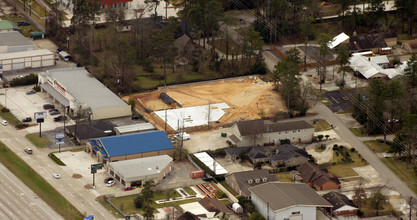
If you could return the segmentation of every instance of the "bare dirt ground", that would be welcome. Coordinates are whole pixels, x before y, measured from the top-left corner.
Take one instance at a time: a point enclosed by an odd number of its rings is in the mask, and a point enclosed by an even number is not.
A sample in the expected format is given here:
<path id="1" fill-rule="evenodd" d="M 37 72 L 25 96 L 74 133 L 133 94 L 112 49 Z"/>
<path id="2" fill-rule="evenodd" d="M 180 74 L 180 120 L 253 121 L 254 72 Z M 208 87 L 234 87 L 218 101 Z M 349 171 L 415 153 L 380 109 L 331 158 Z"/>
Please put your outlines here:
<path id="1" fill-rule="evenodd" d="M 258 79 L 256 81 L 248 76 L 246 77 L 212 81 L 205 83 L 199 83 L 169 87 L 150 92 L 135 94 L 124 98 L 127 99 L 134 98 L 140 106 L 139 109 L 148 119 L 158 127 L 163 127 L 163 121 L 157 117 L 154 113 L 148 114 L 143 111 L 143 107 L 155 111 L 167 108 L 175 108 L 175 106 L 169 106 L 162 102 L 159 96 L 163 91 L 174 99 L 184 107 L 189 107 L 212 104 L 219 103 L 227 103 L 231 108 L 223 110 L 227 113 L 219 120 L 218 126 L 227 123 L 232 123 L 236 121 L 258 119 L 262 116 L 266 117 L 271 116 L 278 111 L 285 111 L 285 104 L 283 103 L 280 95 L 273 91 L 273 85 L 270 83 L 266 83 Z"/>

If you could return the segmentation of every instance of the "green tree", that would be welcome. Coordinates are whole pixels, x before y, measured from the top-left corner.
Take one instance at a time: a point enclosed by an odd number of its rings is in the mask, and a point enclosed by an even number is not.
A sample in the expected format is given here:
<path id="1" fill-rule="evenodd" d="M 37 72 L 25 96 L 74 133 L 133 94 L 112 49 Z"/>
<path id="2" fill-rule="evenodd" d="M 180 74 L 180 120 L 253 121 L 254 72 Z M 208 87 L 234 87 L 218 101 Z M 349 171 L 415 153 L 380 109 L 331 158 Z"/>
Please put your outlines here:
<path id="1" fill-rule="evenodd" d="M 380 215 L 379 214 L 379 210 L 383 208 L 383 204 L 385 203 L 386 198 L 381 192 L 382 188 L 385 188 L 383 187 L 385 186 L 381 187 L 371 195 L 371 205 L 376 211 L 376 216 Z"/>
<path id="2" fill-rule="evenodd" d="M 265 220 L 265 219 L 261 214 L 256 211 L 254 212 L 252 212 L 248 219 L 249 220 Z"/>
<path id="3" fill-rule="evenodd" d="M 249 60 L 248 65 L 249 67 L 251 65 L 251 61 L 252 57 L 256 55 L 260 56 L 262 52 L 262 48 L 263 42 L 262 38 L 259 33 L 252 28 L 251 29 L 250 27 L 244 36 L 243 41 L 243 45 L 242 52 L 248 59 Z"/>
<path id="4" fill-rule="evenodd" d="M 393 140 L 393 142 L 390 146 L 390 148 L 389 152 L 391 153 L 398 154 L 401 158 L 402 153 L 406 150 L 406 148 L 405 144 L 404 144 L 406 140 L 406 136 L 407 136 L 405 132 L 400 130 L 401 131 L 396 132 L 395 136 Z"/>
<path id="5" fill-rule="evenodd" d="M 318 44 L 320 45 L 318 61 L 318 74 L 320 77 L 320 92 L 322 89 L 322 84 L 325 83 L 327 72 L 327 62 L 329 58 L 330 50 L 328 46 L 328 44 L 332 39 L 330 35 L 325 33 L 321 33 L 318 37 Z"/>
<path id="6" fill-rule="evenodd" d="M 404 110 L 404 105 L 405 101 L 406 93 L 402 84 L 399 80 L 391 80 L 386 86 L 387 93 L 386 94 L 385 104 L 389 115 L 389 119 L 391 123 L 391 128 L 395 127 L 394 126 L 394 120 L 392 119 L 398 119 L 402 114 Z"/>
<path id="7" fill-rule="evenodd" d="M 369 86 L 370 101 L 371 103 L 370 112 L 366 112 L 369 116 L 370 121 L 369 119 L 367 125 L 368 133 L 372 134 L 381 132 L 385 131 L 385 128 L 386 127 L 381 127 L 381 125 L 385 125 L 383 114 L 386 110 L 386 105 L 384 105 L 384 102 L 387 96 L 387 89 L 385 84 L 382 79 L 377 78 L 372 80 Z"/>
<path id="8" fill-rule="evenodd" d="M 134 204 L 137 209 L 139 209 L 143 208 L 144 204 L 144 200 L 142 195 L 137 196 L 134 200 Z"/>
<path id="9" fill-rule="evenodd" d="M 352 0 L 336 0 L 337 3 L 341 6 L 342 14 L 342 23 L 344 23 L 345 17 L 345 10 L 346 12 L 349 8 L 352 2 Z"/>
<path id="10" fill-rule="evenodd" d="M 404 74 L 406 77 L 406 81 L 407 89 L 409 96 L 410 113 L 417 113 L 417 109 L 415 106 L 415 95 L 417 87 L 417 56 L 413 53 L 411 57 L 407 62 L 407 66 L 405 70 L 404 69 Z"/>
<path id="11" fill-rule="evenodd" d="M 344 44 L 343 44 L 339 46 L 337 51 L 337 55 L 336 59 L 339 66 L 339 68 L 338 73 L 342 73 L 342 85 L 346 84 L 345 83 L 345 72 L 348 68 L 349 60 L 350 56 L 349 55 L 349 51 L 346 45 Z"/>
<path id="12" fill-rule="evenodd" d="M 354 105 L 354 109 L 352 115 L 360 124 L 365 124 L 367 121 L 367 112 L 361 107 L 365 104 L 363 100 L 362 95 L 358 93 L 355 97 L 355 103 L 359 103 L 356 105 Z"/>

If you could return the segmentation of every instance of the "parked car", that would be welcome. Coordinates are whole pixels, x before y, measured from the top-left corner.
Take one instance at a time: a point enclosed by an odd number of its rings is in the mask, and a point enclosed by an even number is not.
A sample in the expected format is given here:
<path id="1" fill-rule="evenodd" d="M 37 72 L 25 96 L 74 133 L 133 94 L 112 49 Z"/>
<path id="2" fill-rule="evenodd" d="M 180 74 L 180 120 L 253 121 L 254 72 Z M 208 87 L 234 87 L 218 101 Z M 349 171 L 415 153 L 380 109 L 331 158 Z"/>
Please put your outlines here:
<path id="1" fill-rule="evenodd" d="M 32 118 L 30 117 L 28 117 L 23 119 L 22 118 L 22 122 L 27 123 L 27 122 L 31 122 L 32 120 Z"/>
<path id="2" fill-rule="evenodd" d="M 57 179 L 60 179 L 60 174 L 56 173 L 53 173 L 53 177 Z"/>
<path id="3" fill-rule="evenodd" d="M 48 110 L 50 111 L 48 112 L 56 111 L 60 111 L 58 109 L 53 108 Z"/>
<path id="4" fill-rule="evenodd" d="M 43 109 L 47 110 L 48 109 L 53 109 L 56 107 L 54 105 L 50 104 L 44 104 L 43 107 Z"/>
<path id="5" fill-rule="evenodd" d="M 33 90 L 28 90 L 27 92 L 26 90 L 26 95 L 29 95 L 34 94 L 37 92 Z"/>
<path id="6" fill-rule="evenodd" d="M 25 148 L 24 151 L 28 154 L 32 154 L 33 152 L 31 148 Z"/>
<path id="7" fill-rule="evenodd" d="M 109 178 L 105 178 L 104 183 L 106 183 L 106 185 L 109 181 L 113 181 L 115 179 L 112 177 L 107 177 Z"/>
<path id="8" fill-rule="evenodd" d="M 23 75 L 19 75 L 15 78 L 20 79 L 24 78 Z"/>
<path id="9" fill-rule="evenodd" d="M 134 187 L 128 187 L 123 189 L 125 191 L 130 191 L 134 189 Z"/>
<path id="10" fill-rule="evenodd" d="M 7 126 L 8 124 L 9 123 L 5 120 L 2 120 L 1 123 L 2 125 Z"/>
<path id="11" fill-rule="evenodd" d="M 174 137 L 179 140 L 181 140 L 183 135 L 183 141 L 184 140 L 190 140 L 190 135 L 189 134 L 184 132 L 183 134 L 180 133 L 175 135 Z"/>
<path id="12" fill-rule="evenodd" d="M 55 116 L 53 120 L 56 122 L 67 120 L 67 117 L 65 116 L 57 116 L 56 118 Z"/>
<path id="13" fill-rule="evenodd" d="M 111 187 L 111 186 L 115 185 L 116 181 L 115 183 L 115 180 L 112 180 L 108 181 L 107 185 L 106 183 L 107 187 Z"/>
<path id="14" fill-rule="evenodd" d="M 135 114 L 132 114 L 131 119 L 134 120 L 139 120 L 139 116 Z"/>
<path id="15" fill-rule="evenodd" d="M 50 115 L 57 115 L 61 113 L 57 110 L 56 111 L 52 111 L 51 110 Z"/>
<path id="16" fill-rule="evenodd" d="M 26 21 L 21 21 L 17 23 L 19 27 L 20 26 L 29 26 L 30 24 L 30 22 Z"/>
<path id="17" fill-rule="evenodd" d="M 2 87 L 5 88 L 9 88 L 9 85 L 5 83 L 2 83 Z"/>

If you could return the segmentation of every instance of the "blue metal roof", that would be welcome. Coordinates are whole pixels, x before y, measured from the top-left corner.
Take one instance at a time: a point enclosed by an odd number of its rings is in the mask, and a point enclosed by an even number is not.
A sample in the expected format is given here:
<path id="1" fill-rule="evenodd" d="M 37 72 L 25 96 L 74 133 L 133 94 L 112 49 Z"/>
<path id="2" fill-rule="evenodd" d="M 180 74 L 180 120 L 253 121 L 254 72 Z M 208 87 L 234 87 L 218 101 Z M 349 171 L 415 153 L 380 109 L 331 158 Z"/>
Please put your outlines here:
<path id="1" fill-rule="evenodd" d="M 173 149 L 173 145 L 167 136 L 164 131 L 148 131 L 150 132 L 137 133 L 133 134 L 113 136 L 101 138 L 98 139 L 103 146 L 109 157 L 128 155 L 148 152 L 164 150 Z"/>

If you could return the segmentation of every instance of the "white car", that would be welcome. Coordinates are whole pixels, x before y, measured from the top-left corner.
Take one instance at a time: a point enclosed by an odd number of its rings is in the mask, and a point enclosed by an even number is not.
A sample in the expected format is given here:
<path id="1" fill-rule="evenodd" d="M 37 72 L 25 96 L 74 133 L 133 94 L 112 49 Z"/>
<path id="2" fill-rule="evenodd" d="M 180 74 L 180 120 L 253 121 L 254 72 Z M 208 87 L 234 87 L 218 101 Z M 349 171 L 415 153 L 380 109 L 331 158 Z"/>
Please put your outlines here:
<path id="1" fill-rule="evenodd" d="M 57 179 L 60 179 L 60 174 L 56 173 L 53 173 L 53 177 Z"/>
<path id="2" fill-rule="evenodd" d="M 109 180 L 106 185 L 109 187 L 113 186 L 113 184 L 114 186 L 116 182 L 113 180 Z"/>
<path id="3" fill-rule="evenodd" d="M 5 120 L 2 120 L 1 123 L 2 125 L 7 126 L 8 124 L 9 123 Z"/>
<path id="4" fill-rule="evenodd" d="M 184 132 L 183 135 L 181 134 L 181 133 L 175 135 L 174 137 L 179 140 L 181 140 L 182 138 L 182 136 L 183 136 L 183 140 L 190 140 L 190 135 L 189 134 Z"/>

